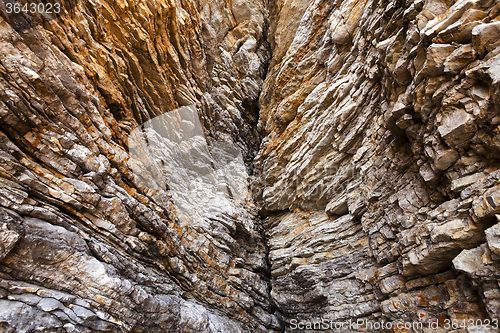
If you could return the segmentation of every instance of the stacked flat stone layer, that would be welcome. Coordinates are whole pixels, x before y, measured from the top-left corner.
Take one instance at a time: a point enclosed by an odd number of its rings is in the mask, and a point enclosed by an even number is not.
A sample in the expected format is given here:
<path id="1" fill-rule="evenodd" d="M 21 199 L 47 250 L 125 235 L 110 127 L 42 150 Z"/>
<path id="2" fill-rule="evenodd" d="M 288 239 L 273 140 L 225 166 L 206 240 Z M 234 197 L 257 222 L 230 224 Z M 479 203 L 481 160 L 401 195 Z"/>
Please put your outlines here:
<path id="1" fill-rule="evenodd" d="M 291 332 L 295 322 L 358 320 L 432 323 L 440 320 L 442 333 L 447 319 L 483 321 L 500 317 L 500 22 L 500 4 L 495 0 L 421 1 L 231 0 L 89 0 L 63 2 L 63 13 L 53 20 L 32 14 L 9 15 L 0 4 L 0 296 L 0 332 Z M 168 112 L 194 106 L 203 135 L 188 136 L 197 126 L 196 118 L 180 119 L 173 132 L 163 133 Z M 495 332 L 490 328 L 463 328 L 457 332 Z"/>
<path id="2" fill-rule="evenodd" d="M 47 20 L 39 15 L 7 16 L 5 6 L 0 6 L 0 260 L 0 332 L 224 332 L 273 331 L 281 327 L 271 304 L 266 247 L 255 218 L 256 211 L 247 190 L 236 200 L 212 198 L 213 208 L 209 203 L 180 207 L 184 202 L 174 202 L 168 186 L 150 188 L 150 181 L 156 176 L 148 163 L 148 156 L 134 155 L 131 136 L 136 129 L 182 106 L 195 106 L 210 148 L 226 143 L 237 146 L 243 159 L 250 161 L 258 150 L 259 136 L 256 129 L 258 98 L 269 57 L 269 48 L 266 40 L 267 12 L 262 1 L 86 1 L 63 3 L 63 12 L 58 19 Z M 169 146 L 162 139 L 161 128 L 149 128 L 151 150 Z M 201 146 L 195 144 L 185 152 L 187 160 L 205 152 Z M 211 211 L 198 220 L 186 215 L 186 208 L 194 212 Z M 197 166 L 201 169 L 213 167 L 209 159 Z M 248 176 L 240 180 L 247 187 Z"/>
<path id="3" fill-rule="evenodd" d="M 275 1 L 271 8 L 272 22 L 269 39 L 273 48 L 273 57 L 260 99 L 261 109 L 259 128 L 264 137 L 258 157 L 254 194 L 266 218 L 264 226 L 270 252 L 272 296 L 282 314 L 289 332 L 293 320 L 306 321 L 358 319 L 429 323 L 438 320 L 478 320 L 500 318 L 499 258 L 499 216 L 500 176 L 498 127 L 500 119 L 500 4 L 496 1 L 295 1 Z"/>

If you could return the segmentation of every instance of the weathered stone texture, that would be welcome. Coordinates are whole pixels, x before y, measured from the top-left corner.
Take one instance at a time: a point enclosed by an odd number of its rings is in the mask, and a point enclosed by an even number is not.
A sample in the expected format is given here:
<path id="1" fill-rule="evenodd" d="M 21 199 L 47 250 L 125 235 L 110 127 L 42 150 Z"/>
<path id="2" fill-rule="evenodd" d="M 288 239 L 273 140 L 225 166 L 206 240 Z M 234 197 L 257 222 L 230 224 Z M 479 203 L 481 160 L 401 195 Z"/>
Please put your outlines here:
<path id="1" fill-rule="evenodd" d="M 67 2 L 62 16 L 52 20 L 27 15 L 11 16 L 0 5 L 0 332 L 290 332 L 292 319 L 342 321 L 348 319 L 433 322 L 448 319 L 500 318 L 500 60 L 500 4 L 493 0 L 412 0 L 391 2 L 383 0 L 208 0 L 88 0 Z M 179 118 L 174 131 L 162 135 L 163 116 L 174 109 L 194 105 L 205 137 L 188 135 L 196 130 L 195 121 Z M 241 154 L 247 168 L 232 161 L 234 145 Z M 162 162 L 168 176 L 159 180 L 155 163 Z M 226 177 L 227 183 L 213 183 L 218 176 Z M 465 332 L 494 331 L 471 328 Z M 144 140 L 131 141 L 136 133 Z M 189 136 L 189 144 L 178 139 Z"/>
<path id="2" fill-rule="evenodd" d="M 259 146 L 260 139 L 256 127 L 258 115 L 257 103 L 270 54 L 265 36 L 268 24 L 265 4 L 260 1 L 158 1 L 82 1 L 66 6 L 62 17 L 49 21 L 28 15 L 24 19 L 6 14 L 4 6 L 0 11 L 0 234 L 0 297 L 0 323 L 2 331 L 87 332 L 113 331 L 154 332 L 215 332 L 272 331 L 280 327 L 271 305 L 265 243 L 253 218 L 256 212 L 251 203 L 229 201 L 227 211 L 217 213 L 210 219 L 181 224 L 180 210 L 173 203 L 168 190 L 147 188 L 144 180 L 151 175 L 144 162 L 129 153 L 129 136 L 134 128 L 180 106 L 196 105 L 209 142 L 230 142 L 238 145 L 246 161 L 251 161 Z"/>
<path id="3" fill-rule="evenodd" d="M 254 183 L 255 198 L 267 217 L 264 225 L 269 244 L 272 281 L 272 295 L 289 330 L 291 318 L 343 320 L 357 318 L 431 322 L 440 319 L 499 318 L 498 249 L 497 198 L 499 177 L 496 135 L 500 117 L 499 83 L 500 53 L 497 36 L 500 5 L 494 1 L 310 1 L 277 2 L 273 14 L 277 22 L 271 28 L 269 40 L 280 55 L 272 60 L 260 99 L 261 109 L 259 129 L 265 136 L 256 163 L 258 176 Z M 282 41 L 283 27 L 295 30 L 293 41 Z"/>

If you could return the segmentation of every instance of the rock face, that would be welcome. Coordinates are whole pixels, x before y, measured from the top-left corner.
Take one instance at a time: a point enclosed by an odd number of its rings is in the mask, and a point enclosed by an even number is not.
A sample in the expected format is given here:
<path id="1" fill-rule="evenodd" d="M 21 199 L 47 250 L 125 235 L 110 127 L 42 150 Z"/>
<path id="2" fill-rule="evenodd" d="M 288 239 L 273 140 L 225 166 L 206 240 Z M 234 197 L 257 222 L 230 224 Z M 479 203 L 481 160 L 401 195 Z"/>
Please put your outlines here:
<path id="1" fill-rule="evenodd" d="M 266 247 L 251 201 L 226 199 L 222 209 L 218 197 L 212 197 L 213 206 L 189 206 L 187 210 L 212 209 L 212 215 L 203 215 L 198 221 L 184 215 L 186 209 L 172 199 L 172 189 L 147 186 L 153 172 L 143 155 L 132 153 L 131 136 L 139 125 L 144 126 L 159 116 L 182 106 L 195 105 L 208 142 L 231 143 L 239 147 L 243 159 L 250 163 L 259 148 L 260 139 L 256 127 L 258 116 L 258 98 L 270 56 L 266 35 L 268 20 L 264 3 L 257 1 L 82 1 L 75 4 L 64 2 L 64 14 L 53 20 L 27 15 L 23 17 L 8 15 L 2 3 L 0 19 L 0 206 L 0 259 L 0 325 L 2 332 L 123 332 L 215 332 L 272 331 L 281 328 L 270 299 L 269 269 L 266 259 Z M 201 151 L 194 146 L 189 153 L 194 156 Z"/>
<path id="2" fill-rule="evenodd" d="M 438 320 L 444 333 L 446 320 L 481 320 L 500 318 L 500 137 L 500 4 L 492 0 L 424 1 L 202 0 L 65 1 L 57 18 L 25 13 L 13 16 L 2 3 L 0 13 L 0 332 L 291 332 L 297 322 L 358 320 L 425 323 L 425 331 Z M 496 331 L 493 325 L 462 331 Z"/>
<path id="3" fill-rule="evenodd" d="M 497 33 L 500 5 L 493 1 L 305 1 L 275 2 L 269 39 L 275 50 L 261 96 L 261 115 L 258 126 L 264 137 L 256 161 L 258 177 L 255 182 L 255 197 L 266 217 L 264 227 L 269 249 L 272 279 L 271 295 L 288 328 L 293 328 L 293 320 L 338 322 L 353 319 L 432 323 L 438 320 L 499 318 L 500 312 L 497 201 L 499 183 L 497 132 L 500 119 L 500 51 Z M 281 40 L 293 28 L 293 39 Z"/>

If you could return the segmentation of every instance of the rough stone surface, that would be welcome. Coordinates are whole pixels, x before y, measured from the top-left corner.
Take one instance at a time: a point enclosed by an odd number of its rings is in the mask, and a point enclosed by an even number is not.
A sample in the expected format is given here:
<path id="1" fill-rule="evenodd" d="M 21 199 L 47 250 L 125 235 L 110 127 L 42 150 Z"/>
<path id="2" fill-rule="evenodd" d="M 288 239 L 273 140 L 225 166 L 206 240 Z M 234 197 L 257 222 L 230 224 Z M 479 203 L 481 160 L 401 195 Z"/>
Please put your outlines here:
<path id="1" fill-rule="evenodd" d="M 271 43 L 283 56 L 273 57 L 260 99 L 261 109 L 259 129 L 263 134 L 261 149 L 256 159 L 255 197 L 265 217 L 264 229 L 268 240 L 273 300 L 282 312 L 286 331 L 291 331 L 293 320 L 347 320 L 351 318 L 399 321 L 499 318 L 498 237 L 495 215 L 500 212 L 497 133 L 500 119 L 499 88 L 500 50 L 495 36 L 500 6 L 494 1 L 308 1 L 291 44 L 275 38 L 279 26 L 295 27 L 296 16 L 277 16 L 278 22 L 269 30 Z M 293 3 L 277 1 L 275 12 L 289 12 Z"/>
<path id="2" fill-rule="evenodd" d="M 361 319 L 375 321 L 441 323 L 437 332 L 445 332 L 445 319 L 500 319 L 500 131 L 500 4 L 493 0 L 424 1 L 324 0 L 150 0 L 64 1 L 63 15 L 51 20 L 38 15 L 9 15 L 0 7 L 0 332 L 292 332 L 292 320 L 304 321 Z M 179 119 L 168 112 L 190 106 L 195 115 Z M 456 332 L 495 332 L 491 329 L 468 328 Z"/>
<path id="3" fill-rule="evenodd" d="M 250 203 L 228 199 L 222 206 L 213 198 L 215 211 L 211 216 L 186 222 L 167 188 L 149 188 L 146 181 L 151 174 L 145 161 L 130 152 L 130 136 L 134 129 L 159 116 L 182 106 L 195 105 L 209 143 L 226 142 L 237 146 L 249 166 L 259 147 L 260 139 L 256 126 L 258 117 L 258 99 L 270 56 L 267 39 L 268 19 L 266 4 L 261 1 L 98 1 L 78 1 L 73 8 L 67 3 L 64 14 L 53 20 L 7 15 L 2 4 L 0 11 L 0 239 L 1 331 L 114 332 L 235 332 L 280 330 L 280 325 L 271 302 L 265 242 L 255 218 L 257 209 Z M 183 123 L 183 130 L 188 132 L 190 123 Z M 191 210 L 211 209 L 194 205 Z"/>

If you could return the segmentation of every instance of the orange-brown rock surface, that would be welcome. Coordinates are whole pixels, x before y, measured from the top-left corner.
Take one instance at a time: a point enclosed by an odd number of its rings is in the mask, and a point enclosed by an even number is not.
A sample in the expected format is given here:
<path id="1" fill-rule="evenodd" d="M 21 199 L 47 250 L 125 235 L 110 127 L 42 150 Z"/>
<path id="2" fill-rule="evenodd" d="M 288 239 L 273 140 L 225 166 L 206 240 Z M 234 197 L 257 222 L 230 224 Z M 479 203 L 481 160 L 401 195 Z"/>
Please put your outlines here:
<path id="1" fill-rule="evenodd" d="M 271 267 L 272 296 L 289 329 L 312 320 L 340 322 L 348 320 L 423 322 L 426 331 L 431 331 L 429 324 L 440 320 L 442 331 L 446 331 L 446 320 L 469 320 L 459 331 L 494 330 L 495 326 L 473 327 L 469 324 L 498 318 L 500 314 L 498 235 L 498 192 L 499 174 L 497 133 L 500 117 L 500 59 L 499 36 L 500 4 L 496 1 L 299 1 L 275 2 L 269 40 L 275 49 L 260 99 L 261 107 L 259 126 L 264 138 L 256 161 L 256 199 L 266 217 L 264 224 Z"/>
<path id="2" fill-rule="evenodd" d="M 62 12 L 51 16 L 23 12 L 11 14 L 6 0 L 0 3 L 0 332 L 293 332 L 299 323 L 356 321 L 425 323 L 417 332 L 448 331 L 447 320 L 468 320 L 457 332 L 493 332 L 500 313 L 500 176 L 498 127 L 500 123 L 500 4 L 495 0 L 336 1 L 314 0 L 60 0 Z M 439 321 L 440 328 L 431 331 L 430 324 Z"/>
<path id="3" fill-rule="evenodd" d="M 209 140 L 235 143 L 249 162 L 258 150 L 259 136 L 256 130 L 258 97 L 269 58 L 269 49 L 265 38 L 268 21 L 264 4 L 258 1 L 139 1 L 96 1 L 64 2 L 64 13 L 57 18 L 48 20 L 36 15 L 9 15 L 3 2 L 0 12 L 0 203 L 1 207 L 0 326 L 4 332 L 96 332 L 100 331 L 165 332 L 241 332 L 249 330 L 272 331 L 280 327 L 271 305 L 265 242 L 254 219 L 255 209 L 232 208 L 202 221 L 180 224 L 181 215 L 166 189 L 149 189 L 142 180 L 149 172 L 129 151 L 129 136 L 136 127 L 181 106 L 195 104 Z"/>

